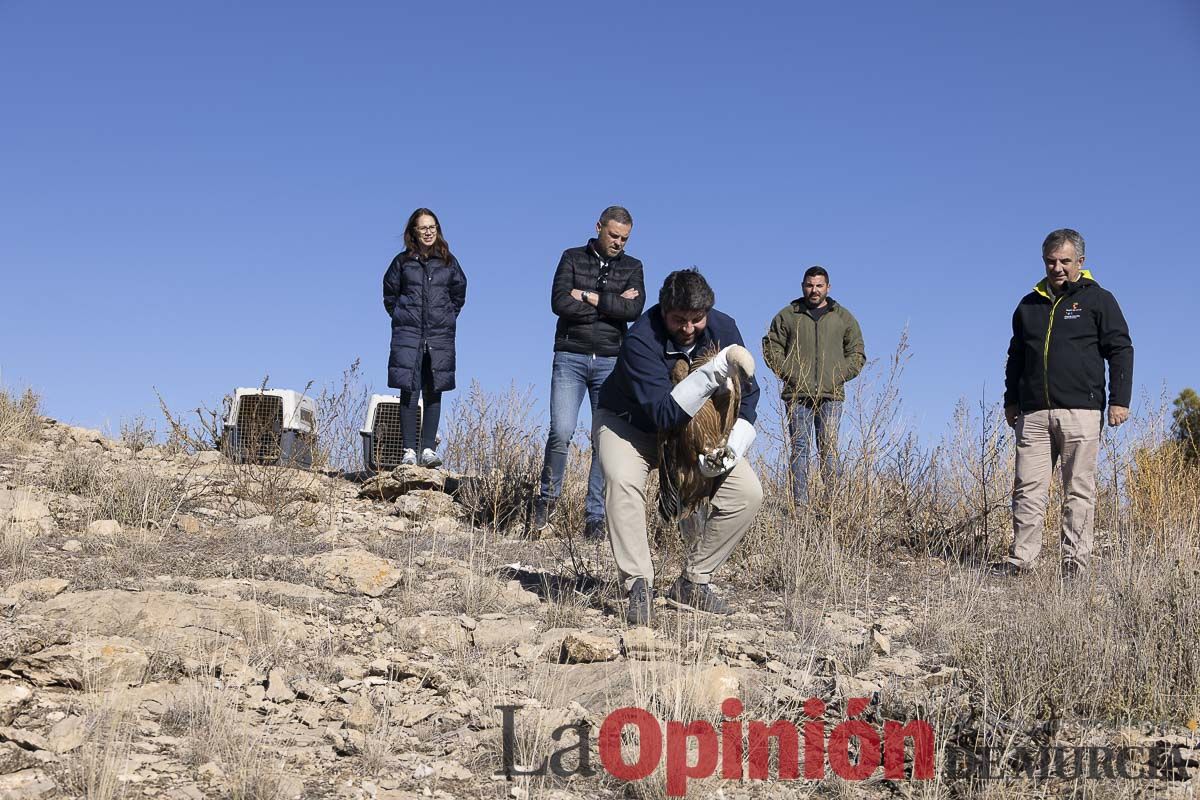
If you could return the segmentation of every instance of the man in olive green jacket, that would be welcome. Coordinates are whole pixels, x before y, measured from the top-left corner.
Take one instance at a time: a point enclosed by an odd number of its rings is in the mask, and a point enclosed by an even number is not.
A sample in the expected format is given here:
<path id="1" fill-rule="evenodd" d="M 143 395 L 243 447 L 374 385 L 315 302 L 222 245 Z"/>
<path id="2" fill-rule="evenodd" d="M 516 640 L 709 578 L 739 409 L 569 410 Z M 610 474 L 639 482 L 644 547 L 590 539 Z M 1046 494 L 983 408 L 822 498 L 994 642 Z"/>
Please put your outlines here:
<path id="1" fill-rule="evenodd" d="M 848 310 L 828 296 L 830 285 L 828 272 L 822 266 L 812 266 L 804 273 L 802 297 L 793 301 L 775 316 L 762 343 L 763 360 L 782 381 L 782 398 L 787 408 L 791 445 L 790 471 L 794 502 L 798 508 L 808 502 L 808 465 L 814 428 L 823 479 L 827 488 L 840 471 L 837 449 L 838 429 L 845 395 L 844 384 L 858 375 L 865 364 L 865 347 L 859 324 Z"/>

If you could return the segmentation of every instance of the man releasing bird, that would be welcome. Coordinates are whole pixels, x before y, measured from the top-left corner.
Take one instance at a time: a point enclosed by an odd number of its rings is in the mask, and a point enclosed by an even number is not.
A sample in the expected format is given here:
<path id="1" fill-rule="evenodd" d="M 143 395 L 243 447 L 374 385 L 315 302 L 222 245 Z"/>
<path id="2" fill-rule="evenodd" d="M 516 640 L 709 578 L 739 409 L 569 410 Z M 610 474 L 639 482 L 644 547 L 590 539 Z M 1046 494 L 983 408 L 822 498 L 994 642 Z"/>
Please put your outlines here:
<path id="1" fill-rule="evenodd" d="M 754 363 L 734 320 L 714 308 L 715 294 L 697 269 L 671 272 L 659 292 L 659 301 L 634 324 L 623 343 L 614 370 L 602 387 L 592 431 L 605 481 L 605 500 L 609 539 L 628 600 L 627 622 L 639 626 L 650 622 L 654 577 L 645 516 L 645 486 L 650 469 L 659 463 L 661 450 L 669 450 L 676 463 L 667 470 L 688 486 L 688 498 L 709 499 L 713 510 L 686 556 L 684 572 L 665 594 L 670 603 L 716 614 L 732 614 L 729 605 L 711 590 L 711 580 L 749 528 L 762 501 L 762 486 L 744 456 L 753 441 L 759 387 L 753 377 Z M 673 375 L 679 361 L 687 363 L 688 375 Z M 739 394 L 728 390 L 732 380 Z M 716 351 L 706 361 L 699 356 Z"/>

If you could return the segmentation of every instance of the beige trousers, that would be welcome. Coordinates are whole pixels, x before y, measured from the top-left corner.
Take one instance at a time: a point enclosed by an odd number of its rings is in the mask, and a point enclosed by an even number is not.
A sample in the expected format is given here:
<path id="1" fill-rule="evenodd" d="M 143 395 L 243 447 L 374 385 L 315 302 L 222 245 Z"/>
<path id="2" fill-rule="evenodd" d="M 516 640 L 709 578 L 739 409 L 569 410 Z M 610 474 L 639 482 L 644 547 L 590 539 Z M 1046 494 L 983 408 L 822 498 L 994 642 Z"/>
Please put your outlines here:
<path id="1" fill-rule="evenodd" d="M 643 432 L 624 419 L 604 409 L 598 409 L 592 431 L 605 481 L 605 505 L 610 543 L 626 592 L 638 577 L 644 578 L 648 586 L 654 586 L 653 562 L 648 540 L 646 517 L 646 483 L 650 470 L 657 466 L 657 441 L 655 435 Z M 752 523 L 763 497 L 761 483 L 745 459 L 741 459 L 729 474 L 720 479 L 711 501 L 712 509 L 706 524 L 686 558 L 684 577 L 695 583 L 709 583 L 713 574 L 729 557 Z"/>
<path id="2" fill-rule="evenodd" d="M 1012 503 L 1014 534 L 1009 562 L 1021 567 L 1030 567 L 1040 552 L 1050 483 L 1055 465 L 1061 458 L 1064 493 L 1062 520 L 1062 559 L 1086 567 L 1092 550 L 1096 487 L 1095 476 L 1101 430 L 1101 412 L 1096 410 L 1070 409 L 1053 409 L 1024 414 L 1019 417 L 1016 427 L 1017 438 L 1015 476 Z"/>

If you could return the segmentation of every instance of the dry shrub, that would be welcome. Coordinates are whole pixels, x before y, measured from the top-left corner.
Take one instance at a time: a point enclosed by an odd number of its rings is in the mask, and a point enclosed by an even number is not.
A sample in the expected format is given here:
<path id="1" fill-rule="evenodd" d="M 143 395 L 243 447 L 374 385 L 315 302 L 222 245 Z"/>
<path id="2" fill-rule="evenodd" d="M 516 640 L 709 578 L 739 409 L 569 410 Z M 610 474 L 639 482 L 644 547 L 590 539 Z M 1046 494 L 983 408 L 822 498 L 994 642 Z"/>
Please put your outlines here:
<path id="1" fill-rule="evenodd" d="M 143 415 L 139 415 L 130 420 L 122 420 L 120 427 L 120 442 L 134 453 L 140 452 L 154 443 L 157 433 L 152 424 Z"/>
<path id="2" fill-rule="evenodd" d="M 537 489 L 545 443 L 539 427 L 531 421 L 532 398 L 530 389 L 520 392 L 513 386 L 505 394 L 491 395 L 474 381 L 465 399 L 456 402 L 445 430 L 447 467 L 464 475 L 456 498 L 468 509 L 475 524 L 500 532 L 516 529 L 526 521 L 532 496 Z"/>
<path id="3" fill-rule="evenodd" d="M 361 359 L 356 358 L 343 372 L 339 381 L 325 385 L 314 398 L 316 409 L 316 450 L 314 454 L 314 469 L 334 472 L 340 474 L 356 472 L 364 468 L 359 430 L 364 422 L 372 391 L 365 383 L 361 370 Z"/>
<path id="4" fill-rule="evenodd" d="M 1192 553 L 1180 553 L 1172 562 L 1134 552 L 1105 564 L 1102 574 L 1059 589 L 1055 575 L 1036 575 L 1011 589 L 1000 609 L 978 603 L 958 606 L 959 626 L 943 628 L 933 641 L 951 651 L 954 662 L 975 676 L 991 707 L 1005 717 L 1025 721 L 1063 715 L 1120 722 L 1129 718 L 1170 719 L 1197 712 L 1200 707 L 1200 660 L 1194 646 L 1200 638 L 1200 560 Z"/>
<path id="5" fill-rule="evenodd" d="M 12 582 L 20 581 L 28 571 L 30 553 L 36 534 L 24 527 L 13 524 L 12 520 L 0 518 L 0 573 L 10 578 Z"/>
<path id="6" fill-rule="evenodd" d="M 1185 446 L 1177 441 L 1166 441 L 1157 446 L 1136 448 L 1126 472 L 1126 490 L 1129 502 L 1128 515 L 1138 523 L 1133 529 L 1136 538 L 1130 542 L 1131 546 L 1148 548 L 1157 553 L 1173 552 L 1181 548 L 1195 550 L 1200 547 L 1200 466 L 1189 459 Z"/>
<path id="7" fill-rule="evenodd" d="M 87 709 L 84 720 L 86 738 L 84 744 L 64 759 L 62 767 L 63 782 L 67 791 L 89 800 L 115 800 L 126 796 L 127 783 L 120 778 L 128 768 L 132 740 L 135 732 L 134 708 L 120 692 L 103 694 L 88 692 L 82 699 Z"/>
<path id="8" fill-rule="evenodd" d="M 209 762 L 216 762 L 222 768 L 231 798 L 235 800 L 272 800 L 280 796 L 278 759 L 268 754 L 263 742 L 267 732 L 255 733 L 238 709 L 239 697 L 231 690 L 208 685 L 192 684 L 183 687 L 171 698 L 159 721 L 163 734 L 181 739 L 180 758 L 194 768 Z"/>
<path id="9" fill-rule="evenodd" d="M 80 495 L 92 501 L 93 519 L 111 519 L 131 528 L 166 527 L 178 514 L 190 509 L 204 489 L 189 486 L 186 477 L 166 477 L 147 465 L 117 466 L 100 456 L 70 453 L 64 460 L 58 472 L 52 479 L 51 488 L 57 492 Z"/>
<path id="10" fill-rule="evenodd" d="M 41 429 L 41 398 L 31 389 L 26 389 L 18 395 L 7 389 L 0 386 L 0 440 L 34 441 L 39 438 Z"/>

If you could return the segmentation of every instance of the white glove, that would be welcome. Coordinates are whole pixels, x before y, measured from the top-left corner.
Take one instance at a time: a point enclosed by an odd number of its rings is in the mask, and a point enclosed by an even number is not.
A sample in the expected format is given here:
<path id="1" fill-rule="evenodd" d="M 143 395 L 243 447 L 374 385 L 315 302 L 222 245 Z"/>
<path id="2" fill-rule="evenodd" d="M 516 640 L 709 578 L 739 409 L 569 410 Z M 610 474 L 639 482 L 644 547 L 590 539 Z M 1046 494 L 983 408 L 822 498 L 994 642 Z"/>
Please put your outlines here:
<path id="1" fill-rule="evenodd" d="M 702 475 L 707 478 L 715 478 L 727 473 L 732 470 L 739 460 L 743 458 L 756 437 L 756 431 L 753 425 L 744 419 L 738 418 L 730 433 L 724 448 L 713 454 L 700 454 L 699 459 L 699 467 Z"/>
<path id="2" fill-rule="evenodd" d="M 731 364 L 738 367 L 748 378 L 754 375 L 754 359 L 745 348 L 739 345 L 730 345 L 722 350 L 705 365 L 697 369 L 673 388 L 671 395 L 682 409 L 690 416 L 694 416 L 700 409 L 711 395 L 725 384 L 730 375 Z"/>

